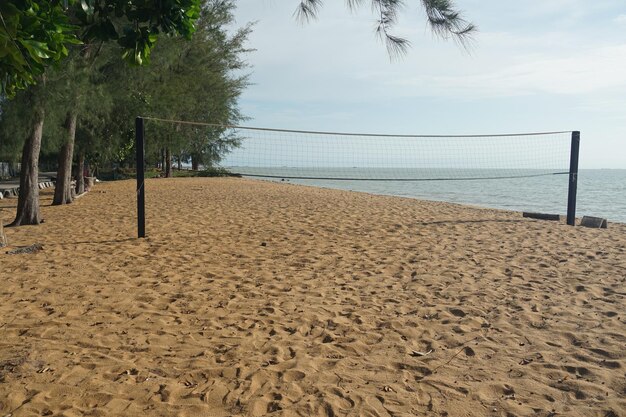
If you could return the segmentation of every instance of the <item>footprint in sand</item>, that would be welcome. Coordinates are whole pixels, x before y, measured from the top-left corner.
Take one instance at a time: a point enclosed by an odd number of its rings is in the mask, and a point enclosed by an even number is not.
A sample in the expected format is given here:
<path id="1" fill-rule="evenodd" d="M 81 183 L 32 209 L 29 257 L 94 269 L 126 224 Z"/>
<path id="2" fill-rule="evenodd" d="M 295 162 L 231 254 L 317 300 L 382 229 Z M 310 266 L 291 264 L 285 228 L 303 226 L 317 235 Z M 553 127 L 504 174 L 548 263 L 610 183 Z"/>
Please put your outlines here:
<path id="1" fill-rule="evenodd" d="M 305 378 L 306 376 L 307 375 L 303 372 L 298 370 L 290 370 L 286 372 L 285 373 L 283 377 L 284 381 L 289 383 L 299 381 Z"/>
<path id="2" fill-rule="evenodd" d="M 463 310 L 454 308 L 453 309 L 449 309 L 450 313 L 457 317 L 459 317 L 461 318 L 466 316 L 466 314 Z"/>

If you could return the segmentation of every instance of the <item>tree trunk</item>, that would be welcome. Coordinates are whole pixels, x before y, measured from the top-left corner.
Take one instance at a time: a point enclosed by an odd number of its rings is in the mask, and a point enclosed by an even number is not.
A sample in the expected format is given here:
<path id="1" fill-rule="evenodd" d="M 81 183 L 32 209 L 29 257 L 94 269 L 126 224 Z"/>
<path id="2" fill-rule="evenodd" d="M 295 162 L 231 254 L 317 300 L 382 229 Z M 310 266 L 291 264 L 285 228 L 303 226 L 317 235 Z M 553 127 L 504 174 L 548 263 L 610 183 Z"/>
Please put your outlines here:
<path id="1" fill-rule="evenodd" d="M 192 170 L 197 171 L 199 167 L 199 163 L 197 157 L 194 157 L 192 154 L 191 158 L 192 164 Z"/>
<path id="2" fill-rule="evenodd" d="M 182 170 L 182 155 L 178 155 L 178 161 L 177 159 L 178 169 L 179 171 Z"/>
<path id="3" fill-rule="evenodd" d="M 22 153 L 20 179 L 20 190 L 18 200 L 16 219 L 9 226 L 32 225 L 38 225 L 41 221 L 39 206 L 38 169 L 38 165 L 45 114 L 43 109 L 36 110 L 31 132 L 24 144 Z"/>
<path id="4" fill-rule="evenodd" d="M 165 148 L 161 148 L 161 153 L 160 164 L 161 172 L 163 173 L 165 172 L 166 160 L 166 153 Z"/>
<path id="5" fill-rule="evenodd" d="M 0 219 L 0 248 L 7 246 L 8 243 L 6 237 L 4 233 L 3 226 L 3 222 L 1 218 Z"/>
<path id="6" fill-rule="evenodd" d="M 173 177 L 172 168 L 172 157 L 171 152 L 169 148 L 165 148 L 165 177 L 167 178 L 171 178 Z"/>
<path id="7" fill-rule="evenodd" d="M 78 164 L 76 180 L 76 194 L 79 195 L 83 194 L 85 192 L 84 181 L 84 171 L 85 167 L 84 163 L 85 157 L 84 152 L 80 151 L 78 157 Z"/>
<path id="8" fill-rule="evenodd" d="M 75 111 L 68 111 L 65 123 L 66 135 L 66 141 L 61 150 L 59 157 L 59 164 L 57 174 L 57 180 L 52 205 L 60 205 L 72 203 L 73 197 L 71 184 L 72 178 L 72 163 L 76 129 L 77 115 Z"/>

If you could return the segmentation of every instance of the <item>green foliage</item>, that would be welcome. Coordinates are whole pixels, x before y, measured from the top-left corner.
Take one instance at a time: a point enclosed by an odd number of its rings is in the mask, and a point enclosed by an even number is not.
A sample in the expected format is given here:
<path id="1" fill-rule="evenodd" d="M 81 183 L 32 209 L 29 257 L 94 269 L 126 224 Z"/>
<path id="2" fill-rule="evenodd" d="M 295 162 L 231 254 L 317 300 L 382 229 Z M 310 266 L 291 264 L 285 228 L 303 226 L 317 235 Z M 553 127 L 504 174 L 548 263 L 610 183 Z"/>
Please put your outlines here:
<path id="1" fill-rule="evenodd" d="M 0 100 L 0 160 L 14 162 L 19 162 L 24 140 L 30 133 L 34 114 L 33 109 L 41 108 L 42 104 L 46 97 L 46 91 L 40 86 L 34 86 L 26 90 L 17 92 L 16 96 L 11 101 L 5 97 Z"/>
<path id="2" fill-rule="evenodd" d="M 194 24 L 200 14 L 201 0 L 69 0 L 67 9 L 60 0 L 3 0 L 0 4 L 0 94 L 12 96 L 19 90 L 36 83 L 47 67 L 58 62 L 68 56 L 68 48 L 72 45 L 95 41 L 116 41 L 123 50 L 122 57 L 131 64 L 142 65 L 148 62 L 151 51 L 154 47 L 159 34 L 179 34 L 190 39 L 195 29 Z"/>
<path id="3" fill-rule="evenodd" d="M 147 166 L 154 166 L 160 159 L 161 149 L 168 148 L 176 160 L 192 161 L 205 166 L 217 163 L 240 140 L 220 125 L 232 125 L 243 119 L 238 107 L 239 96 L 247 84 L 246 67 L 243 56 L 247 51 L 244 46 L 250 27 L 246 26 L 238 31 L 232 31 L 233 15 L 233 1 L 205 0 L 201 16 L 197 21 L 197 32 L 190 41 L 183 36 L 163 36 L 153 49 L 151 66 L 142 67 L 130 66 L 119 60 L 119 48 L 115 42 L 87 43 L 70 47 L 63 65 L 45 71 L 45 81 L 18 92 L 12 100 L 0 100 L 0 160 L 18 161 L 22 145 L 31 125 L 30 119 L 33 107 L 42 107 L 46 115 L 42 145 L 41 162 L 52 164 L 46 169 L 54 169 L 59 149 L 67 139 L 64 123 L 69 109 L 78 115 L 76 132 L 75 153 L 83 153 L 90 167 L 108 168 L 113 164 L 132 167 L 135 155 L 134 140 L 134 120 L 137 115 L 151 115 L 166 118 L 199 120 L 216 126 L 188 126 L 147 121 Z"/>
<path id="4" fill-rule="evenodd" d="M 64 124 L 69 110 L 75 111 L 78 115 L 76 140 L 77 150 L 91 147 L 100 141 L 96 138 L 110 111 L 112 99 L 97 68 L 103 59 L 119 59 L 118 57 L 99 55 L 92 58 L 86 58 L 85 53 L 93 46 L 81 44 L 81 48 L 71 47 L 63 66 L 46 71 L 45 82 L 31 86 L 26 90 L 18 91 L 12 100 L 4 100 L 0 105 L 0 160 L 18 161 L 24 139 L 29 133 L 31 125 L 31 118 L 34 108 L 42 108 L 46 116 L 44 126 L 40 160 L 46 169 L 55 169 L 58 151 L 68 138 Z"/>
<path id="5" fill-rule="evenodd" d="M 147 121 L 146 133 L 149 138 L 147 152 L 149 157 L 156 161 L 162 148 L 169 148 L 173 154 L 196 164 L 209 165 L 217 163 L 231 148 L 239 145 L 239 139 L 223 126 L 236 124 L 245 119 L 238 109 L 238 97 L 248 84 L 247 77 L 243 71 L 247 68 L 242 56 L 249 51 L 244 46 L 252 27 L 246 26 L 230 35 L 225 28 L 233 23 L 233 13 L 234 5 L 233 1 L 212 0 L 205 2 L 201 15 L 197 22 L 197 31 L 191 42 L 178 38 L 163 38 L 154 50 L 154 58 L 149 68 L 136 74 L 136 85 L 131 86 L 138 107 L 137 114 L 177 120 L 191 120 L 213 124 L 213 126 L 195 126 Z"/>
<path id="6" fill-rule="evenodd" d="M 223 168 L 219 167 L 208 167 L 201 171 L 196 171 L 198 177 L 241 177 L 241 175 L 233 173 Z"/>
<path id="7" fill-rule="evenodd" d="M 58 2 L 26 0 L 19 1 L 3 0 L 0 4 L 0 93 L 13 96 L 18 89 L 23 89 L 36 82 L 37 77 L 42 75 L 46 67 L 66 57 L 68 53 L 68 45 L 79 43 L 75 33 L 77 28 L 69 24 L 69 19 Z"/>
<path id="8" fill-rule="evenodd" d="M 476 26 L 466 21 L 455 7 L 453 0 L 419 0 L 426 14 L 427 20 L 434 34 L 445 39 L 452 38 L 464 46 L 476 30 Z M 385 44 L 389 53 L 393 57 L 405 53 L 410 45 L 408 40 L 393 34 L 393 27 L 397 22 L 400 12 L 406 5 L 406 0 L 346 0 L 346 4 L 351 8 L 358 7 L 368 2 L 377 21 L 376 34 Z M 296 13 L 299 18 L 306 21 L 315 17 L 323 4 L 323 0 L 300 0 Z"/>
<path id="9" fill-rule="evenodd" d="M 123 58 L 131 64 L 142 65 L 148 62 L 151 51 L 155 45 L 159 33 L 183 35 L 186 39 L 190 39 L 195 30 L 194 23 L 200 14 L 200 0 L 80 0 L 80 8 L 76 14 L 81 26 L 84 30 L 82 34 L 82 39 L 115 40 L 124 49 Z"/>
<path id="10" fill-rule="evenodd" d="M 173 177 L 178 178 L 207 177 L 241 177 L 241 175 L 233 173 L 221 167 L 210 167 L 203 170 L 173 170 Z M 99 178 L 106 181 L 136 179 L 136 168 L 114 168 L 116 169 L 100 171 Z M 164 176 L 162 170 L 155 168 L 149 168 L 144 170 L 144 178 L 148 179 L 157 178 Z"/>

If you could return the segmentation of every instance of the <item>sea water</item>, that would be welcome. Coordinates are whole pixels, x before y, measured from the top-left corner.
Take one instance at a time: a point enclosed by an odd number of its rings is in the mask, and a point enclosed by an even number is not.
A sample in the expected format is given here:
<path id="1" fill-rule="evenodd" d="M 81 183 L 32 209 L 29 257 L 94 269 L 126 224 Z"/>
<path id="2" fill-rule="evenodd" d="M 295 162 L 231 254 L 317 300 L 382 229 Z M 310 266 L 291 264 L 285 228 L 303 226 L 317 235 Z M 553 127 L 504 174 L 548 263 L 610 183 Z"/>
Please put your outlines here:
<path id="1" fill-rule="evenodd" d="M 425 200 L 441 201 L 517 211 L 526 211 L 556 214 L 563 214 L 567 213 L 568 187 L 568 175 L 549 175 L 533 177 L 461 180 L 399 181 L 387 180 L 383 181 L 353 180 L 304 179 L 294 179 L 288 177 L 299 176 L 332 177 L 337 175 L 336 169 L 318 169 L 310 173 L 290 168 L 275 168 L 266 171 L 268 175 L 278 175 L 274 180 L 321 187 L 414 198 Z M 578 182 L 576 216 L 581 217 L 585 215 L 606 218 L 610 221 L 626 223 L 626 169 L 584 170 L 579 171 Z M 369 168 L 365 171 L 355 168 L 351 178 L 392 178 L 388 169 Z M 463 176 L 480 178 L 489 177 L 489 170 L 477 170 L 473 173 L 468 170 Z M 396 171 L 392 174 L 398 178 L 410 174 Z M 501 171 L 494 176 L 502 175 Z M 345 169 L 340 175 L 345 175 Z"/>

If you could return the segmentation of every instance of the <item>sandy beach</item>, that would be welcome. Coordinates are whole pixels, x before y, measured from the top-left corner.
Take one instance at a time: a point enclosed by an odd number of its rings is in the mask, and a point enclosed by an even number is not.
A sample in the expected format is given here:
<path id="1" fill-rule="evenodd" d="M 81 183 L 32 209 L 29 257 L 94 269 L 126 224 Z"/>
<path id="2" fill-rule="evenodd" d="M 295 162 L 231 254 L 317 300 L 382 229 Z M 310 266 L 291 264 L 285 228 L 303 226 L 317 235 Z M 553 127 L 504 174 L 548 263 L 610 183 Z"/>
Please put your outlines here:
<path id="1" fill-rule="evenodd" d="M 569 416 L 626 417 L 626 225 L 610 224 L 606 231 L 522 218 L 520 213 L 251 180 L 249 179 L 158 179 L 146 181 L 148 239 L 136 240 L 135 182 L 101 183 L 70 206 L 50 207 L 52 190 L 42 191 L 44 225 L 5 229 L 10 249 L 40 243 L 44 248 L 36 253 L 11 255 L 0 249 L 0 416 L 327 416 Z M 17 199 L 0 199 L 0 218 L 7 224 L 13 219 Z"/>

